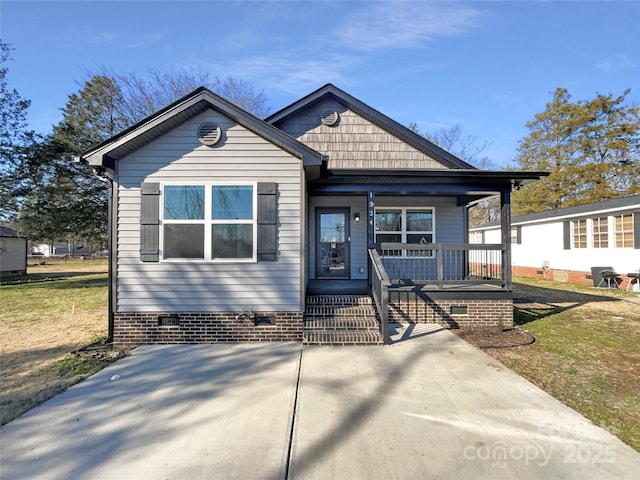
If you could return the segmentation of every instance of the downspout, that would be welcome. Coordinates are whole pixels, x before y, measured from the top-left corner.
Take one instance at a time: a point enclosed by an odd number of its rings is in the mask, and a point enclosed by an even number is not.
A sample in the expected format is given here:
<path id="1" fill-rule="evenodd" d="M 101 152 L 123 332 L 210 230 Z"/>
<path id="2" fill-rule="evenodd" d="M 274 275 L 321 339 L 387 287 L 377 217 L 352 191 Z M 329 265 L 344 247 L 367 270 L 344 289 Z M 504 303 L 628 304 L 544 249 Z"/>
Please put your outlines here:
<path id="1" fill-rule="evenodd" d="M 108 334 L 104 343 L 108 344 L 113 342 L 114 323 L 114 306 L 113 295 L 114 291 L 113 282 L 113 269 L 112 265 L 113 251 L 113 241 L 112 228 L 113 224 L 112 220 L 113 202 L 113 178 L 107 174 L 103 168 L 95 168 L 94 171 L 95 176 L 101 181 L 107 184 L 108 188 L 108 224 L 107 228 L 108 232 L 107 244 L 108 256 Z"/>

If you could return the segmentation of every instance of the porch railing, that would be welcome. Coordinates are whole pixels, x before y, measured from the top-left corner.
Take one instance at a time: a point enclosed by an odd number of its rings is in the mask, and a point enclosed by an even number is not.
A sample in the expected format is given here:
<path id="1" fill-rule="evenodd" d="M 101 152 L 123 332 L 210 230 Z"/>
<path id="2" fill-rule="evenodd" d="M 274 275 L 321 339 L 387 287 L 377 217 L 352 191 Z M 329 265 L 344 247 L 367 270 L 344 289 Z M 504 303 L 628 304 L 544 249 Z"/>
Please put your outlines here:
<path id="1" fill-rule="evenodd" d="M 392 283 L 402 283 L 406 281 L 419 282 L 428 285 L 434 285 L 440 289 L 453 286 L 478 285 L 496 285 L 506 289 L 508 283 L 503 266 L 503 255 L 505 248 L 503 244 L 456 244 L 442 243 L 420 244 L 382 243 L 379 252 L 379 258 L 388 276 Z"/>
<path id="2" fill-rule="evenodd" d="M 376 249 L 368 249 L 369 257 L 369 283 L 371 286 L 372 295 L 380 317 L 380 329 L 383 336 L 383 341 L 385 345 L 389 344 L 390 340 L 388 316 L 388 311 L 389 293 L 388 289 L 391 284 L 380 257 Z"/>

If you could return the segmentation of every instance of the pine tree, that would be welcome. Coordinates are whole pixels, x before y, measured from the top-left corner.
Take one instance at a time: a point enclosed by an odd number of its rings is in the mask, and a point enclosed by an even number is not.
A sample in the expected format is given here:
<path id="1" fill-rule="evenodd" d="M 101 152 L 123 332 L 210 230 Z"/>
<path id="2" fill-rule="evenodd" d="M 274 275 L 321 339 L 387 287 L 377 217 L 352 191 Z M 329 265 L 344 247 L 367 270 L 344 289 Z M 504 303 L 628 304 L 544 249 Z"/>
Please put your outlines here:
<path id="1" fill-rule="evenodd" d="M 534 120 L 526 124 L 531 133 L 520 143 L 516 164 L 519 169 L 551 172 L 549 177 L 524 187 L 513 195 L 513 213 L 517 215 L 555 209 L 620 197 L 640 192 L 640 181 L 637 170 L 640 165 L 640 126 L 637 106 L 624 104 L 629 91 L 618 97 L 598 94 L 592 101 L 572 102 L 570 93 L 565 89 L 558 87 L 543 113 L 536 114 Z"/>

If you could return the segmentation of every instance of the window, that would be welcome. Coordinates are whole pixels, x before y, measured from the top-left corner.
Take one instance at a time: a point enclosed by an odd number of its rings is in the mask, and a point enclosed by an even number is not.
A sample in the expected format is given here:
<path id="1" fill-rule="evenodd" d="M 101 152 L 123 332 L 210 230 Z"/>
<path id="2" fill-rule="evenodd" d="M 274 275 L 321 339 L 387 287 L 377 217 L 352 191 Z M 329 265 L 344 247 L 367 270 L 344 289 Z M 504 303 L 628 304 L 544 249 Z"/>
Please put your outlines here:
<path id="1" fill-rule="evenodd" d="M 592 222 L 593 244 L 593 248 L 608 248 L 608 218 L 606 217 L 594 218 Z"/>
<path id="2" fill-rule="evenodd" d="M 634 244 L 633 227 L 633 214 L 614 216 L 614 225 L 615 247 L 618 248 L 633 248 Z"/>
<path id="3" fill-rule="evenodd" d="M 521 238 L 521 226 L 511 227 L 510 236 L 511 244 L 520 244 L 522 243 Z"/>
<path id="4" fill-rule="evenodd" d="M 193 259 L 218 261 L 231 260 L 256 260 L 256 204 L 255 185 L 165 185 L 162 206 L 162 259 Z"/>
<path id="5" fill-rule="evenodd" d="M 572 242 L 573 248 L 587 248 L 587 224 L 586 220 L 580 220 L 572 222 Z"/>
<path id="6" fill-rule="evenodd" d="M 434 234 L 433 209 L 384 208 L 376 209 L 375 220 L 375 225 L 376 243 L 387 242 L 417 244 L 426 244 L 433 243 Z"/>

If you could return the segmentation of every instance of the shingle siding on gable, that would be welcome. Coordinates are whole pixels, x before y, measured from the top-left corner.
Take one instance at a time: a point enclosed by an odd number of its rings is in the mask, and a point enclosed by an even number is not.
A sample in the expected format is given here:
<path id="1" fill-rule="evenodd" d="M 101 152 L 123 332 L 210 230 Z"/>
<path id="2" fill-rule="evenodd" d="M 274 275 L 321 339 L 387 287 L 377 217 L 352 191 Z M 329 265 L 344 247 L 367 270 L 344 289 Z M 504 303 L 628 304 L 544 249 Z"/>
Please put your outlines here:
<path id="1" fill-rule="evenodd" d="M 117 258 L 117 312 L 165 311 L 197 312 L 253 310 L 262 311 L 300 311 L 301 174 L 301 160 L 291 155 L 251 132 L 211 110 L 201 114 L 120 161 L 117 174 L 119 204 L 118 213 Z M 242 263 L 242 269 L 238 268 L 239 263 L 185 262 L 144 263 L 140 261 L 140 183 L 145 182 L 233 182 L 238 181 L 273 182 L 277 184 L 278 230 L 277 262 Z M 196 138 L 197 127 L 206 120 L 220 124 L 225 134 L 222 144 L 213 148 L 201 145 Z"/>
<path id="2" fill-rule="evenodd" d="M 343 169 L 362 168 L 387 168 L 398 169 L 407 168 L 440 169 L 447 168 L 439 162 L 396 137 L 359 115 L 332 101 L 324 101 L 312 106 L 294 117 L 285 121 L 278 125 L 280 129 L 317 151 L 329 156 L 329 168 Z M 324 109 L 336 109 L 341 116 L 337 126 L 326 126 L 320 122 L 320 115 Z"/>

